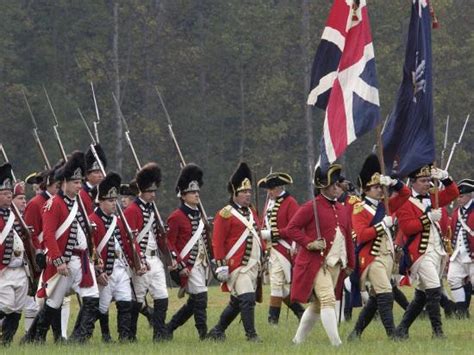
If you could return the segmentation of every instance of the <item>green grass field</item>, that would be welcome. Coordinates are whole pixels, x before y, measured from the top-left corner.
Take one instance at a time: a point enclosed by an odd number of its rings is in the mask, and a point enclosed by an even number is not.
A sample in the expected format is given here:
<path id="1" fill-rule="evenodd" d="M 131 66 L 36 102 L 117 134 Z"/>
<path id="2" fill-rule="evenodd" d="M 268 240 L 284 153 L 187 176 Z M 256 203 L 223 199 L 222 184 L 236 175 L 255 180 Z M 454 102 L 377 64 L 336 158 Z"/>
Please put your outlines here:
<path id="1" fill-rule="evenodd" d="M 46 346 L 19 346 L 18 342 L 23 332 L 23 319 L 14 343 L 10 348 L 1 349 L 0 353 L 11 354 L 98 354 L 144 354 L 153 353 L 176 354 L 207 354 L 211 353 L 238 354 L 246 353 L 263 354 L 312 354 L 316 353 L 361 354 L 436 354 L 474 354 L 474 319 L 464 321 L 443 319 L 444 329 L 447 336 L 447 340 L 432 340 L 429 319 L 420 319 L 415 322 L 410 331 L 410 339 L 405 342 L 394 342 L 387 340 L 383 327 L 378 320 L 372 322 L 363 334 L 362 341 L 349 344 L 346 339 L 354 324 L 360 309 L 355 310 L 352 321 L 341 324 L 340 333 L 343 344 L 339 349 L 332 348 L 319 321 L 305 343 L 297 346 L 292 345 L 291 340 L 297 328 L 297 320 L 291 313 L 287 315 L 286 308 L 283 309 L 278 327 L 268 326 L 267 319 L 268 295 L 265 295 L 264 303 L 257 305 L 256 316 L 256 329 L 264 343 L 258 344 L 246 342 L 242 325 L 237 318 L 227 331 L 227 340 L 224 344 L 207 341 L 199 342 L 193 319 L 177 330 L 174 334 L 174 341 L 156 344 L 151 341 L 152 332 L 143 316 L 139 317 L 139 342 L 132 344 L 102 344 L 100 336 L 100 330 L 97 323 L 94 337 L 88 345 L 54 345 L 50 337 Z M 219 287 L 211 287 L 209 292 L 208 323 L 209 328 L 214 326 L 228 299 L 228 294 L 221 293 Z M 170 307 L 168 313 L 168 320 L 184 301 L 177 298 L 177 289 L 170 289 Z M 116 340 L 116 328 L 115 305 L 112 305 L 110 312 L 110 323 L 112 335 Z M 77 312 L 77 301 L 73 299 L 69 328 L 72 328 Z M 402 311 L 399 306 L 395 305 L 396 324 L 401 319 Z M 412 296 L 412 289 L 402 288 L 410 300 Z M 266 294 L 270 288 L 265 287 Z"/>

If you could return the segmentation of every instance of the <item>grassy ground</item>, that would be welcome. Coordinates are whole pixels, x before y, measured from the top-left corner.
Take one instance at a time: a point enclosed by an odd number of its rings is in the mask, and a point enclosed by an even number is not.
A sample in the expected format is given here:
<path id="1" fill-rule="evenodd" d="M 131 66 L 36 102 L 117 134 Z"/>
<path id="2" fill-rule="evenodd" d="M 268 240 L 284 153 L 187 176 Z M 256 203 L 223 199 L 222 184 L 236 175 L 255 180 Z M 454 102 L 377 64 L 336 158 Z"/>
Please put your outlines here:
<path id="1" fill-rule="evenodd" d="M 236 354 L 248 353 L 261 354 L 308 354 L 317 352 L 324 354 L 332 353 L 345 354 L 436 354 L 473 354 L 474 334 L 474 323 L 473 319 L 464 321 L 443 319 L 445 332 L 448 338 L 444 340 L 432 340 L 429 321 L 425 319 L 416 321 L 410 331 L 410 340 L 405 342 L 392 342 L 387 340 L 380 321 L 373 321 L 363 334 L 362 342 L 347 343 L 346 339 L 354 324 L 360 309 L 355 309 L 353 321 L 341 323 L 340 334 L 344 344 L 338 349 L 332 348 L 319 321 L 305 343 L 298 346 L 292 345 L 291 340 L 297 328 L 297 319 L 291 314 L 287 315 L 286 308 L 283 308 L 279 326 L 273 327 L 267 324 L 268 297 L 265 297 L 265 302 L 257 306 L 256 315 L 256 330 L 264 342 L 260 344 L 247 343 L 242 326 L 236 319 L 227 331 L 227 340 L 224 344 L 207 341 L 202 342 L 198 340 L 197 333 L 192 319 L 176 331 L 172 342 L 155 344 L 151 341 L 151 331 L 143 315 L 139 320 L 139 342 L 134 344 L 103 344 L 100 340 L 100 330 L 97 323 L 94 337 L 88 345 L 82 346 L 63 345 L 59 346 L 52 344 L 52 339 L 48 338 L 48 345 L 40 346 L 18 346 L 20 333 L 23 333 L 23 319 L 13 346 L 6 349 L 0 349 L 0 353 L 11 354 L 57 354 L 61 353 L 76 354 L 143 354 L 154 353 L 179 354 L 204 354 L 215 353 Z M 209 296 L 208 321 L 209 328 L 214 326 L 228 299 L 228 295 L 221 293 L 217 287 L 211 287 Z M 170 289 L 170 308 L 168 314 L 168 320 L 184 301 L 176 299 L 177 289 Z M 115 317 L 115 306 L 111 306 L 110 319 L 112 334 L 116 340 Z M 77 311 L 77 305 L 73 297 L 72 309 L 69 328 L 72 328 Z M 395 309 L 396 324 L 401 320 L 402 309 L 396 304 Z M 412 289 L 402 288 L 410 300 L 412 296 Z"/>

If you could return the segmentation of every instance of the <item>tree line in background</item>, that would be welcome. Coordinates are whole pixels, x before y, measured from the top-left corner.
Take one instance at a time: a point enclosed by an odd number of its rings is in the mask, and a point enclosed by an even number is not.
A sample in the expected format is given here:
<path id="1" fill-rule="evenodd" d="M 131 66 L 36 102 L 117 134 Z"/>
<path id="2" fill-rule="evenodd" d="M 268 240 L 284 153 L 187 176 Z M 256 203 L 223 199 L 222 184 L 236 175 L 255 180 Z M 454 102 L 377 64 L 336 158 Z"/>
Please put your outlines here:
<path id="1" fill-rule="evenodd" d="M 239 160 L 247 161 L 260 179 L 271 169 L 289 172 L 296 181 L 291 190 L 301 202 L 307 198 L 309 168 L 317 158 L 324 113 L 306 106 L 311 64 L 332 0 L 80 0 L 19 0 L 3 2 L 0 17 L 0 140 L 8 151 L 18 177 L 42 168 L 43 164 L 31 133 L 33 126 L 23 99 L 22 90 L 26 92 L 40 129 L 40 134 L 51 162 L 59 159 L 59 151 L 53 139 L 53 119 L 43 91 L 43 85 L 48 91 L 59 121 L 59 128 L 66 150 L 87 149 L 90 140 L 77 112 L 79 107 L 91 125 L 96 116 L 89 83 L 94 82 L 101 118 L 99 127 L 101 142 L 107 154 L 110 168 L 121 173 L 126 181 L 134 177 L 135 165 L 124 139 L 124 129 L 112 93 L 118 98 L 141 161 L 157 161 L 163 170 L 160 204 L 167 213 L 178 204 L 173 190 L 179 170 L 179 161 L 167 130 L 167 122 L 154 87 L 159 87 L 172 118 L 176 135 L 186 160 L 201 165 L 205 172 L 202 196 L 204 203 L 212 214 L 227 201 L 226 182 Z M 433 0 L 441 27 L 433 32 L 434 90 L 434 106 L 438 152 L 442 149 L 446 117 L 450 114 L 449 147 L 456 140 L 473 102 L 474 54 L 473 7 L 469 0 Z M 410 0 L 370 0 L 368 4 L 375 49 L 383 120 L 392 108 L 401 77 L 410 10 Z M 462 145 L 457 148 L 450 170 L 455 179 L 473 176 L 472 156 L 474 136 L 471 123 L 466 132 Z M 372 133 L 355 142 L 344 155 L 345 175 L 354 181 L 365 157 L 372 149 L 375 139 Z"/>

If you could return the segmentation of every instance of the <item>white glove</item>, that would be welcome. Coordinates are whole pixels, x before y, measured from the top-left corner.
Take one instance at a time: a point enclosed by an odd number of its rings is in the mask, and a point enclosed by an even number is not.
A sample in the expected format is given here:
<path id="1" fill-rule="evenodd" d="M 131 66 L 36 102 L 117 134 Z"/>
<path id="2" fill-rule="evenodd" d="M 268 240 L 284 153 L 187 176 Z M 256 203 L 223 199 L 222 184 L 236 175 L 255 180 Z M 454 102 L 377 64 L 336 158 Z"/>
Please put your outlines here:
<path id="1" fill-rule="evenodd" d="M 227 266 L 221 266 L 216 269 L 216 276 L 219 281 L 224 282 L 228 280 L 229 278 L 229 267 Z"/>
<path id="2" fill-rule="evenodd" d="M 390 228 L 392 227 L 394 222 L 393 221 L 393 217 L 389 216 L 385 216 L 382 221 L 382 223 L 386 226 L 384 227 Z"/>
<path id="3" fill-rule="evenodd" d="M 267 229 L 263 229 L 262 231 L 261 229 L 261 236 L 264 240 L 269 241 L 271 240 L 271 231 Z"/>
<path id="4" fill-rule="evenodd" d="M 396 185 L 398 181 L 397 179 L 393 179 L 389 176 L 384 175 L 380 175 L 380 184 L 386 186 L 394 186 Z"/>
<path id="5" fill-rule="evenodd" d="M 431 221 L 432 223 L 436 222 L 440 220 L 442 216 L 442 212 L 441 209 L 437 208 L 439 209 L 434 209 L 430 211 L 427 213 L 428 217 Z"/>
<path id="6" fill-rule="evenodd" d="M 434 179 L 443 180 L 448 178 L 449 176 L 448 172 L 444 170 L 438 168 L 432 167 L 431 170 L 431 175 Z"/>

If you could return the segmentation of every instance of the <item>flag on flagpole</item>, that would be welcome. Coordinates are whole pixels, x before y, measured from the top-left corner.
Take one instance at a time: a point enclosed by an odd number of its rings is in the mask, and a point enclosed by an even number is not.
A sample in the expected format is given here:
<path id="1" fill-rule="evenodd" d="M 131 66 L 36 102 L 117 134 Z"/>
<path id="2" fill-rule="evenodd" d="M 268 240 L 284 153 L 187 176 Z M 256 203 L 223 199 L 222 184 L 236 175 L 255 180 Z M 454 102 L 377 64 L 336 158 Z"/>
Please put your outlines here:
<path id="1" fill-rule="evenodd" d="M 378 86 L 376 74 L 375 58 L 368 14 L 365 0 L 335 0 L 332 7 L 319 45 L 313 62 L 311 78 L 311 89 L 307 101 L 308 105 L 313 105 L 325 110 L 325 117 L 322 138 L 320 144 L 320 165 L 323 170 L 343 154 L 349 144 L 376 126 L 380 119 Z"/>
<path id="2" fill-rule="evenodd" d="M 431 41 L 431 18 L 429 5 L 427 0 L 412 0 L 411 15 L 406 48 L 402 82 L 398 91 L 396 103 L 390 115 L 389 120 L 382 136 L 385 162 L 388 172 L 395 170 L 401 176 L 406 176 L 411 172 L 424 165 L 433 163 L 435 159 L 435 147 L 432 90 L 432 64 Z"/>

